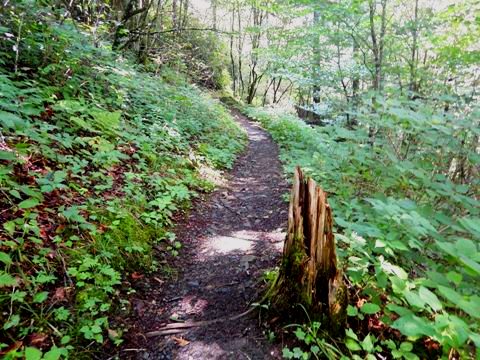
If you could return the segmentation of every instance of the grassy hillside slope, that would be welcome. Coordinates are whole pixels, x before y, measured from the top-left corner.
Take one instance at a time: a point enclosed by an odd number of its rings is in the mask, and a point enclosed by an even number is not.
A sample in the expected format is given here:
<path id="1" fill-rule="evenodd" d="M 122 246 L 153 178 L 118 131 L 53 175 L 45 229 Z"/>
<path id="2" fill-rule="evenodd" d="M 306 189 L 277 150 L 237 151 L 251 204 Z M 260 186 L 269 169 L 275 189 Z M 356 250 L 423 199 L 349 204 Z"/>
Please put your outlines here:
<path id="1" fill-rule="evenodd" d="M 136 275 L 159 269 L 152 250 L 154 246 L 174 255 L 180 246 L 171 231 L 173 213 L 186 209 L 197 192 L 212 190 L 212 184 L 200 175 L 200 168 L 229 168 L 244 144 L 245 135 L 220 104 L 189 84 L 178 74 L 166 70 L 159 76 L 111 51 L 108 44 L 93 44 L 92 39 L 70 23 L 48 18 L 48 13 L 28 11 L 22 17 L 21 41 L 17 43 L 15 18 L 0 29 L 0 127 L 0 357 L 13 358 L 24 355 L 29 359 L 38 359 L 42 351 L 51 359 L 66 355 L 69 350 L 77 358 L 90 357 L 96 344 L 121 343 L 122 330 L 109 327 L 109 314 L 128 311 L 129 305 L 125 295 Z"/>

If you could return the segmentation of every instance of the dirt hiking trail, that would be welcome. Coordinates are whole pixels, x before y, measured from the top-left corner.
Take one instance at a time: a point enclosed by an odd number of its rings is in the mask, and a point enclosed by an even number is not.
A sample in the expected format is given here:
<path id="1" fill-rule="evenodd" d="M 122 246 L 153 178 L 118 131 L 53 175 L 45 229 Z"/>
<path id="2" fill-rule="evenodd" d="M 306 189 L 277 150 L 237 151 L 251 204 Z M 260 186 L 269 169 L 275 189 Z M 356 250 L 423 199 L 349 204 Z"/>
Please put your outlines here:
<path id="1" fill-rule="evenodd" d="M 188 216 L 180 221 L 175 231 L 177 238 L 183 245 L 175 264 L 178 273 L 165 281 L 157 277 L 142 279 L 135 295 L 133 325 L 127 336 L 126 346 L 120 353 L 120 358 L 131 359 L 273 359 L 280 358 L 280 349 L 268 343 L 255 312 L 234 321 L 219 322 L 208 326 L 193 328 L 181 334 L 146 338 L 145 334 L 175 321 L 201 321 L 229 317 L 246 311 L 251 303 L 260 299 L 261 276 L 265 270 L 276 265 L 280 257 L 286 228 L 288 205 L 282 198 L 288 190 L 288 185 L 282 176 L 277 147 L 266 132 L 237 112 L 233 112 L 234 117 L 248 133 L 249 142 L 246 150 L 237 160 L 233 170 L 227 174 L 225 184 L 203 201 L 198 201 Z"/>

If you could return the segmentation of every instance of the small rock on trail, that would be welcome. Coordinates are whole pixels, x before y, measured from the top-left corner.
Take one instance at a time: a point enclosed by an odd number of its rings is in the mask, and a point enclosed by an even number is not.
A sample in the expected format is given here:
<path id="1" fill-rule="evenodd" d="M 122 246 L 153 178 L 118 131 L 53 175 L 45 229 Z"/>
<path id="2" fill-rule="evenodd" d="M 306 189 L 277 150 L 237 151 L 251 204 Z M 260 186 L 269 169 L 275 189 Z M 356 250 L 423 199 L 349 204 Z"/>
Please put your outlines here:
<path id="1" fill-rule="evenodd" d="M 125 346 L 120 353 L 120 358 L 139 359 L 273 359 L 280 358 L 281 349 L 268 343 L 256 316 L 246 316 L 234 321 L 219 322 L 208 326 L 193 328 L 184 333 L 170 336 L 147 338 L 143 335 L 173 321 L 199 321 L 223 318 L 242 313 L 261 296 L 259 292 L 261 276 L 265 270 L 276 265 L 280 257 L 286 228 L 288 204 L 283 200 L 283 194 L 288 191 L 288 185 L 282 176 L 277 147 L 266 132 L 237 112 L 232 113 L 248 133 L 249 143 L 245 152 L 236 162 L 234 169 L 227 176 L 227 183 L 202 202 L 198 202 L 188 217 L 180 221 L 175 231 L 184 248 L 175 263 L 179 275 L 161 284 L 150 279 L 145 279 L 146 286 L 137 290 L 136 303 L 143 305 L 134 309 L 135 313 Z"/>

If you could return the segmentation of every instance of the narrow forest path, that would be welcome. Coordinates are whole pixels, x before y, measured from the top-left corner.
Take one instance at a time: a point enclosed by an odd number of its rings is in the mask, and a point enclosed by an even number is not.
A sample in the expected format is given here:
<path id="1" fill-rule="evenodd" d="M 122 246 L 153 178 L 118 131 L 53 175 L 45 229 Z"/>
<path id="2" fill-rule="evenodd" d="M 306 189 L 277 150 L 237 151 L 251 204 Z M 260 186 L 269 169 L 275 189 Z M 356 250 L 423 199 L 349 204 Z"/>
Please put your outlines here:
<path id="1" fill-rule="evenodd" d="M 194 328 L 180 335 L 148 338 L 142 335 L 170 322 L 172 317 L 187 321 L 211 320 L 243 313 L 253 301 L 258 300 L 262 273 L 275 265 L 280 256 L 285 234 L 288 204 L 283 200 L 283 194 L 289 190 L 282 174 L 277 147 L 266 132 L 237 112 L 233 112 L 234 117 L 248 133 L 249 142 L 246 151 L 237 159 L 234 169 L 228 174 L 226 183 L 203 201 L 199 201 L 186 219 L 181 220 L 175 231 L 178 239 L 182 242 L 183 248 L 177 262 L 178 276 L 164 282 L 158 278 L 139 291 L 134 303 L 135 325 L 128 333 L 128 348 L 121 352 L 121 358 L 150 359 L 270 359 L 279 357 L 279 351 L 268 343 L 255 316 L 246 316 L 234 321 L 220 322 L 209 326 Z"/>

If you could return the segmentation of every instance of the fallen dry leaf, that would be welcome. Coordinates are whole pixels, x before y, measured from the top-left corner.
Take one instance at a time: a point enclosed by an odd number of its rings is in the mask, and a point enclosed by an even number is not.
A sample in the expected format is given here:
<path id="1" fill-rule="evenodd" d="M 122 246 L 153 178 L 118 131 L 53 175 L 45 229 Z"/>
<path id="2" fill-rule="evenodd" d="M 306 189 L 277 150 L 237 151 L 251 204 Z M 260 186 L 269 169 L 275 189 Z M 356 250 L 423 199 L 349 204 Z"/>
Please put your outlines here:
<path id="1" fill-rule="evenodd" d="M 159 284 L 163 284 L 164 282 L 164 281 L 156 277 L 154 277 L 154 280 L 158 282 Z"/>
<path id="2" fill-rule="evenodd" d="M 65 300 L 66 294 L 65 288 L 64 287 L 60 287 L 56 289 L 54 294 L 53 299 L 57 301 L 61 301 Z"/>
<path id="3" fill-rule="evenodd" d="M 173 336 L 172 338 L 179 346 L 183 347 L 189 344 L 190 342 L 187 340 L 181 337 L 177 337 Z"/>
<path id="4" fill-rule="evenodd" d="M 48 338 L 48 335 L 40 333 L 32 333 L 28 338 L 30 346 L 31 345 L 33 345 L 40 348 L 43 344 Z"/>
<path id="5" fill-rule="evenodd" d="M 364 298 L 359 298 L 356 304 L 357 308 L 360 308 L 368 301 Z"/>
<path id="6" fill-rule="evenodd" d="M 14 351 L 18 349 L 23 346 L 23 342 L 21 341 L 16 341 L 8 347 L 1 350 L 0 351 L 0 355 L 4 355 Z"/>
<path id="7" fill-rule="evenodd" d="M 119 336 L 118 332 L 112 329 L 109 329 L 107 330 L 109 338 L 113 340 L 117 339 Z"/>
<path id="8" fill-rule="evenodd" d="M 144 277 L 144 275 L 136 272 L 135 272 L 131 274 L 131 278 L 134 280 L 136 280 L 140 279 Z"/>

